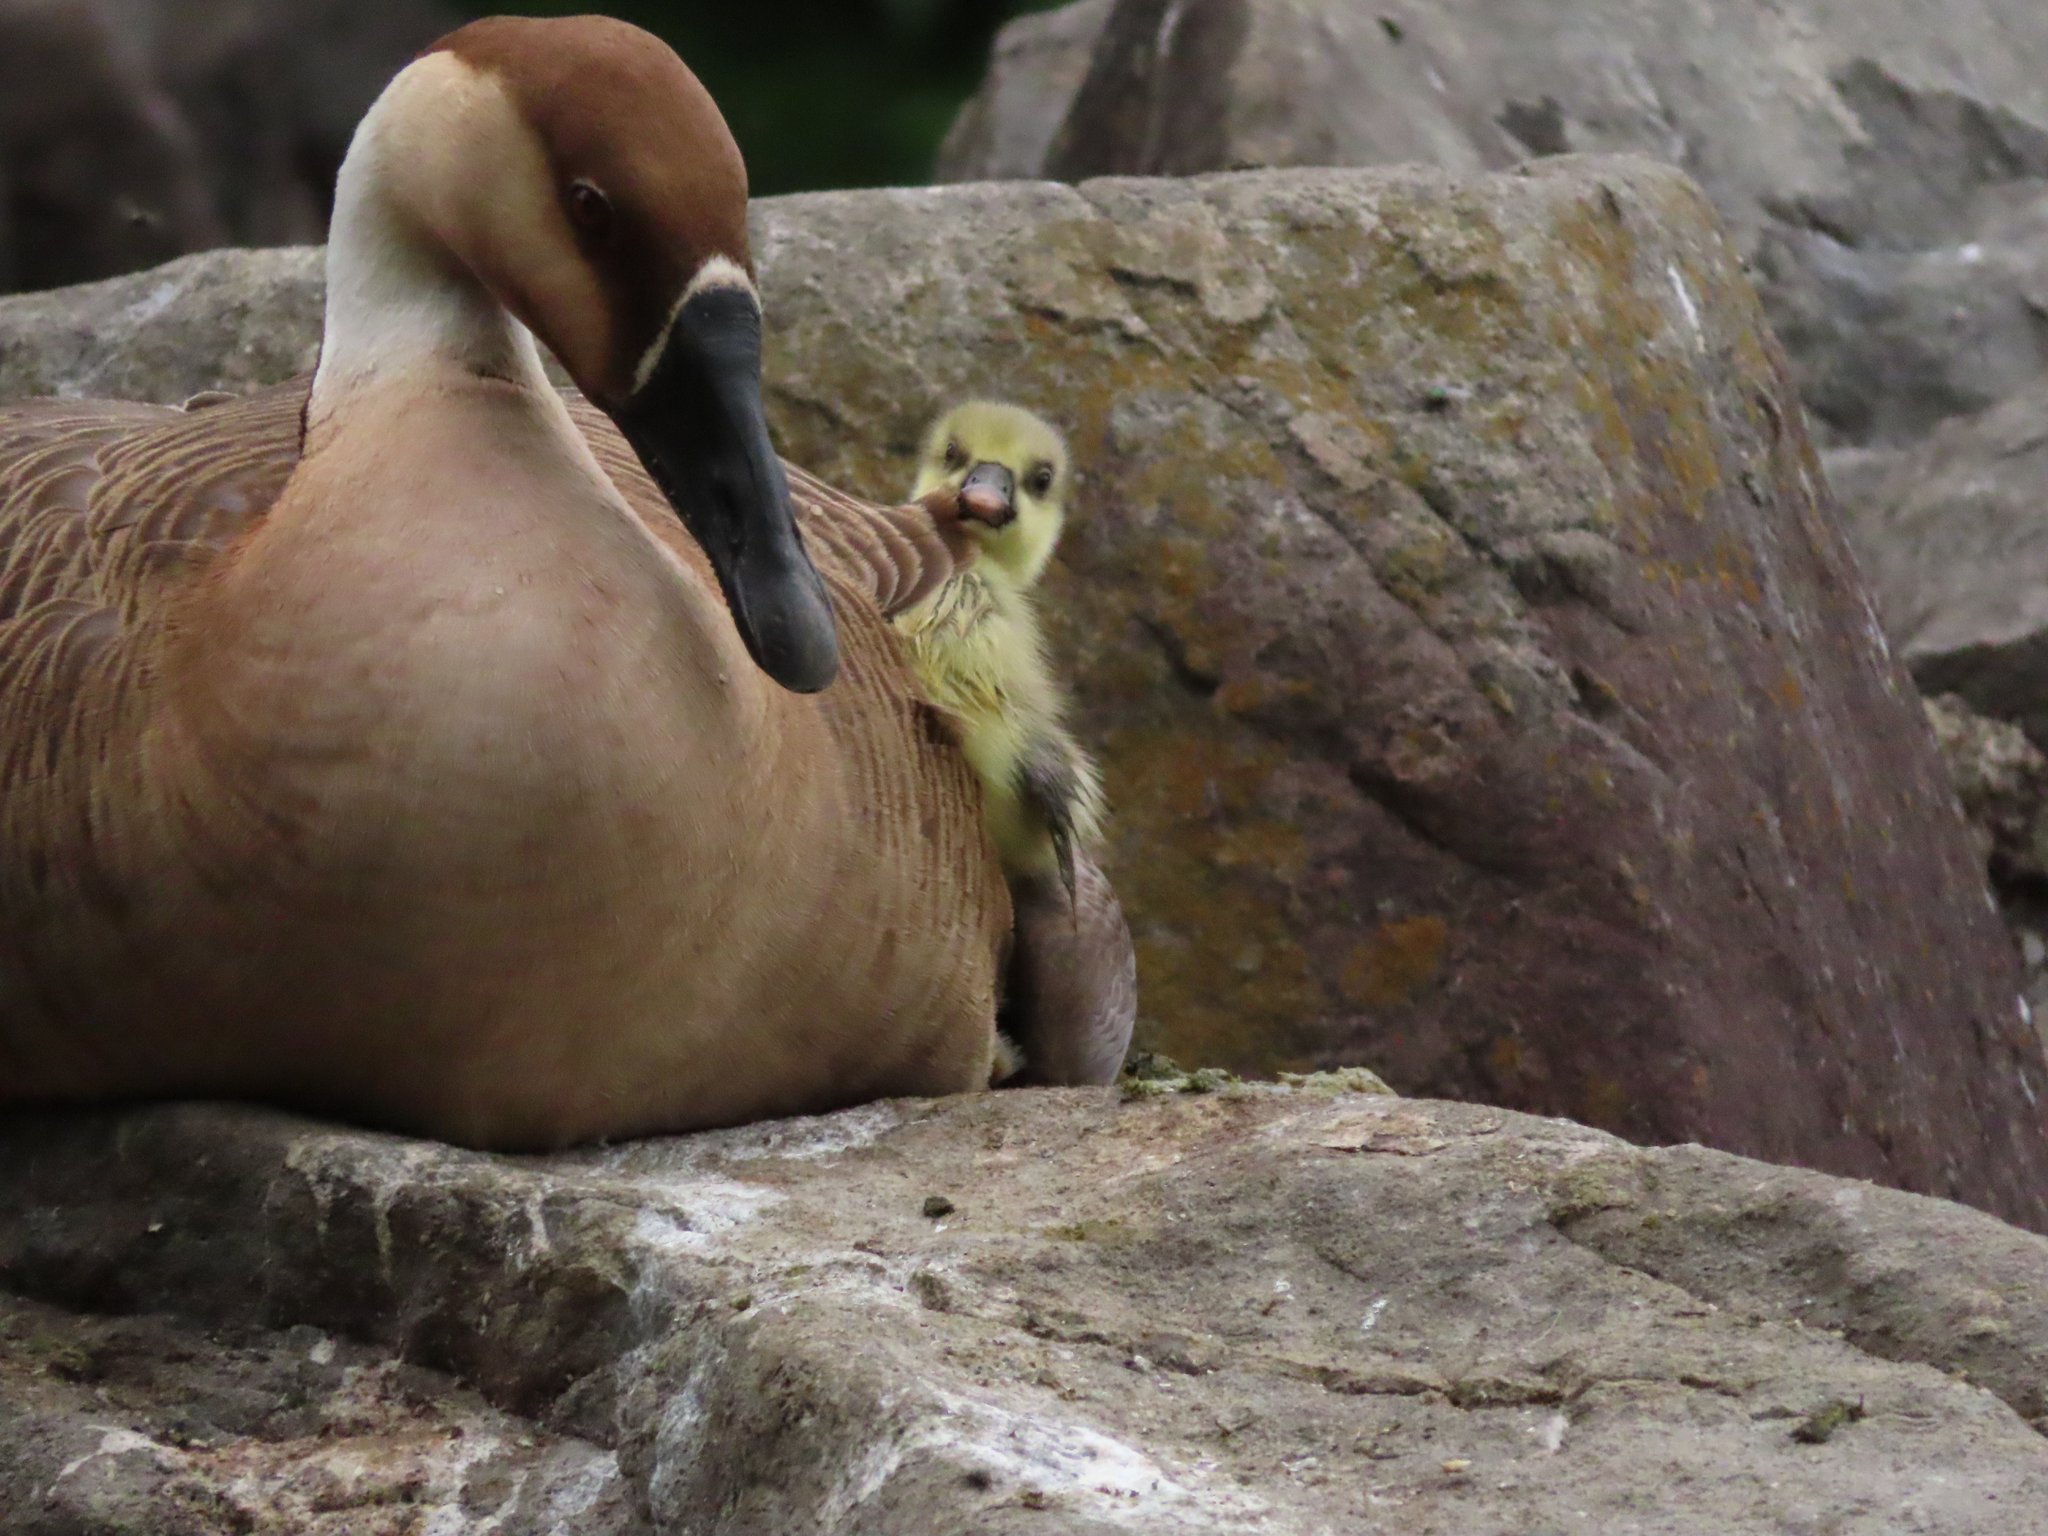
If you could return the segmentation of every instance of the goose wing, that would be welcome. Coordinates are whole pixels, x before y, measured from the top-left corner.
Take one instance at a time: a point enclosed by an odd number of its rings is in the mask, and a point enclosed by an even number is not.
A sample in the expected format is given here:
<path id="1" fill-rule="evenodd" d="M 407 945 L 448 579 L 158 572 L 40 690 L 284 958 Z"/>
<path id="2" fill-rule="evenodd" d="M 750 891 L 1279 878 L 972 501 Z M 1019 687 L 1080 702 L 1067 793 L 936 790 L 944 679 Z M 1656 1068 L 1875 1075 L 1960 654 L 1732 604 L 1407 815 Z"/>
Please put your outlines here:
<path id="1" fill-rule="evenodd" d="M 0 666 L 74 669 L 78 652 L 107 644 L 176 586 L 174 575 L 199 570 L 263 517 L 298 463 L 308 380 L 300 379 L 244 397 L 200 395 L 186 408 L 113 401 L 33 401 L 0 408 Z M 922 506 L 880 507 L 846 495 L 790 465 L 791 494 L 816 556 L 887 617 L 913 605 L 959 569 L 964 557 Z M 614 425 L 597 409 L 572 394 L 570 412 L 614 484 L 661 538 L 697 560 L 695 547 Z"/>
<path id="2" fill-rule="evenodd" d="M 41 400 L 0 408 L 0 627 L 32 623 L 56 607 L 83 606 L 106 611 L 126 626 L 145 613 L 171 584 L 163 578 L 204 565 L 263 515 L 297 463 L 305 382 L 241 399 L 184 409 L 126 402 Z"/>
<path id="3" fill-rule="evenodd" d="M 806 535 L 815 533 L 849 570 L 858 571 L 871 584 L 868 589 L 884 616 L 892 618 L 916 605 L 970 562 L 957 520 L 941 524 L 927 507 L 914 503 L 886 507 L 854 499 L 801 470 L 790 469 L 791 488 Z"/>
<path id="4" fill-rule="evenodd" d="M 844 494 L 800 468 L 784 462 L 797 517 L 813 559 L 871 601 L 884 617 L 892 617 L 915 604 L 966 565 L 967 553 L 956 527 L 944 526 L 920 504 L 884 507 Z M 570 413 L 610 479 L 660 538 L 694 557 L 694 545 L 612 422 L 580 396 L 569 393 Z"/>
<path id="5" fill-rule="evenodd" d="M 100 401 L 33 401 L 0 409 L 0 782 L 16 784 L 55 776 L 73 738 L 90 724 L 75 702 L 90 687 L 102 703 L 128 697 L 140 656 L 135 641 L 149 630 L 159 604 L 267 511 L 297 461 L 304 382 L 240 400 L 193 409 Z"/>
<path id="6" fill-rule="evenodd" d="M 1137 999 L 1136 964 L 1131 934 L 1112 886 L 1092 857 L 1082 852 L 1075 857 L 1073 897 L 1053 877 L 1033 877 L 1013 884 L 1015 935 L 1000 1026 L 1021 1050 L 1024 1060 L 1018 1083 L 1061 1086 L 1111 1083 L 1120 1072 L 1134 1027 Z"/>

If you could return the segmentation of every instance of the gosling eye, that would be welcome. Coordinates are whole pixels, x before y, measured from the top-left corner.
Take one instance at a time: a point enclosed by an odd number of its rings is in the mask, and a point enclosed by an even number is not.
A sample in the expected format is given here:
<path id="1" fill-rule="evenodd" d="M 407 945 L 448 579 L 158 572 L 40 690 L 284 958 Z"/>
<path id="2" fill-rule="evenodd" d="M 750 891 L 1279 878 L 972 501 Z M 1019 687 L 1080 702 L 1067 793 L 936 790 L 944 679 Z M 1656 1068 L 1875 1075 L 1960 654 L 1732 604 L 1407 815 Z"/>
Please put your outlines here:
<path id="1" fill-rule="evenodd" d="M 571 222 L 586 242 L 597 247 L 605 246 L 612 236 L 615 220 L 613 206 L 608 196 L 590 180 L 579 178 L 570 184 L 565 194 L 566 205 Z"/>
<path id="2" fill-rule="evenodd" d="M 1049 464 L 1041 463 L 1033 468 L 1026 482 L 1027 488 L 1032 495 L 1042 497 L 1050 491 L 1055 477 L 1053 467 Z"/>
<path id="3" fill-rule="evenodd" d="M 944 450 L 943 461 L 947 470 L 954 471 L 965 467 L 967 460 L 966 452 L 958 440 L 949 440 Z"/>

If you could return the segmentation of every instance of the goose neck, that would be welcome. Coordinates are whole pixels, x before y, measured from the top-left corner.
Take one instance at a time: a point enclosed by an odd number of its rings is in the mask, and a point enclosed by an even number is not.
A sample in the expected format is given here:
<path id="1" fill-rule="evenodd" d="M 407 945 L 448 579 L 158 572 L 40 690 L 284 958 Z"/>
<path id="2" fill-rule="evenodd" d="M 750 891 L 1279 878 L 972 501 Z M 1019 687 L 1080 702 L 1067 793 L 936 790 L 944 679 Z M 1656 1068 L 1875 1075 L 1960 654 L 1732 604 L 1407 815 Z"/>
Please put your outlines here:
<path id="1" fill-rule="evenodd" d="M 391 153 L 374 121 L 366 121 L 341 169 L 326 258 L 326 309 L 320 357 L 311 393 L 309 428 L 315 432 L 363 390 L 439 375 L 497 378 L 543 391 L 547 386 L 536 342 L 529 332 L 392 191 L 393 178 L 384 174 Z"/>

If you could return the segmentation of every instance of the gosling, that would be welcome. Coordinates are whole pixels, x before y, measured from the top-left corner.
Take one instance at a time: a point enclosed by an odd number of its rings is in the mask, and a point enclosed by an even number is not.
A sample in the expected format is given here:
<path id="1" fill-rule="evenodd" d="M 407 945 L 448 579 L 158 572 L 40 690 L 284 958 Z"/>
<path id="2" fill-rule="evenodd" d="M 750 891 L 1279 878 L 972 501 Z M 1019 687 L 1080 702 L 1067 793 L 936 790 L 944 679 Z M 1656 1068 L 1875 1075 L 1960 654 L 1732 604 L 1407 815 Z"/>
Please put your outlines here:
<path id="1" fill-rule="evenodd" d="M 943 413 L 929 428 L 911 497 L 921 501 L 939 491 L 957 492 L 959 523 L 976 550 L 972 563 L 894 621 L 910 642 L 913 667 L 932 701 L 955 720 L 966 758 L 982 784 L 986 820 L 1006 876 L 1013 886 L 1056 871 L 1073 905 L 1076 852 L 1091 849 L 1100 838 L 1105 806 L 1097 768 L 1064 724 L 1068 701 L 1048 662 L 1033 593 L 1063 531 L 1071 474 L 1069 455 L 1059 433 L 1040 417 L 1014 405 L 972 400 Z"/>

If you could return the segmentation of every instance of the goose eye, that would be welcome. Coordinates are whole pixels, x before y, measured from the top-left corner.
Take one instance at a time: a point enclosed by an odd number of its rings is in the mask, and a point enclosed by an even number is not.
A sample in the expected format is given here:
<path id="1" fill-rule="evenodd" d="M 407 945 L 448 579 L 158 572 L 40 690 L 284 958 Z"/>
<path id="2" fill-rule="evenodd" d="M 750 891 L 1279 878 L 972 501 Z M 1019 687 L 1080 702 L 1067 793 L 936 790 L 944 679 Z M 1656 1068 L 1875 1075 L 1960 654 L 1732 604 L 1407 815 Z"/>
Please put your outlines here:
<path id="1" fill-rule="evenodd" d="M 1054 480 L 1054 472 L 1051 466 L 1041 464 L 1034 469 L 1027 482 L 1028 488 L 1034 496 L 1043 496 L 1050 490 Z"/>
<path id="2" fill-rule="evenodd" d="M 957 440 L 948 442 L 944 451 L 944 463 L 947 469 L 954 470 L 964 467 L 967 455 Z"/>
<path id="3" fill-rule="evenodd" d="M 593 241 L 601 242 L 609 238 L 614 224 L 614 213 L 611 201 L 601 189 L 587 180 L 579 179 L 571 184 L 566 195 L 568 211 L 572 222 L 581 234 Z"/>

